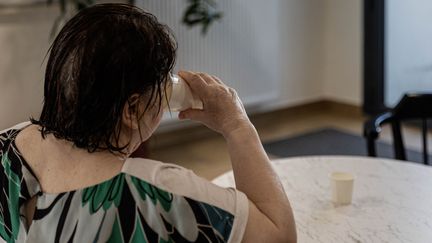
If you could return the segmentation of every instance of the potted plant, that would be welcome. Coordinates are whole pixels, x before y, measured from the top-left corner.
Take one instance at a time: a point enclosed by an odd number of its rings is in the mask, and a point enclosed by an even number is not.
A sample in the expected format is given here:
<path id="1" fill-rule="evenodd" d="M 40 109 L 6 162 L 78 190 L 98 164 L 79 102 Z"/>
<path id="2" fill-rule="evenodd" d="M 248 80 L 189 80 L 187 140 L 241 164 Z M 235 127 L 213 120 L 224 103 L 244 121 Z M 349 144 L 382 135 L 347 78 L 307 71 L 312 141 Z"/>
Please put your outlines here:
<path id="1" fill-rule="evenodd" d="M 212 0 L 188 0 L 188 6 L 185 11 L 183 15 L 182 22 L 186 25 L 190 27 L 197 26 L 201 25 L 201 32 L 204 36 L 207 33 L 208 29 L 212 23 L 222 17 L 222 13 L 219 11 L 217 9 L 216 3 Z M 85 8 L 95 4 L 97 0 L 58 0 L 60 9 L 60 15 L 55 21 L 51 33 L 51 35 L 53 38 L 65 23 L 70 18 L 78 11 Z M 130 4 L 134 4 L 136 0 L 126 0 Z M 49 5 L 53 4 L 54 0 L 46 0 Z"/>

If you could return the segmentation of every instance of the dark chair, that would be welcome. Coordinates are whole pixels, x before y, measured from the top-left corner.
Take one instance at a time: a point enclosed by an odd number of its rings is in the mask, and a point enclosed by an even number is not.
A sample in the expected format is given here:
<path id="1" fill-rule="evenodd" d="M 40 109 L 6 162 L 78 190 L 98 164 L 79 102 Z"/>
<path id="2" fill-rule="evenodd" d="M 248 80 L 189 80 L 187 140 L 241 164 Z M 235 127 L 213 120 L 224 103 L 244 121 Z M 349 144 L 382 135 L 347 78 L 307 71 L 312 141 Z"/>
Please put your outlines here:
<path id="1" fill-rule="evenodd" d="M 432 118 L 432 94 L 416 94 L 405 94 L 396 106 L 392 109 L 377 116 L 372 119 L 365 122 L 364 127 L 364 135 L 367 141 L 368 156 L 376 157 L 376 149 L 375 142 L 378 137 L 381 130 L 381 126 L 386 123 L 390 123 L 392 128 L 394 152 L 395 152 L 395 158 L 401 160 L 406 160 L 406 155 L 403 140 L 401 129 L 401 121 L 421 121 L 423 146 L 423 164 L 429 164 L 428 160 L 427 141 L 428 119 Z"/>

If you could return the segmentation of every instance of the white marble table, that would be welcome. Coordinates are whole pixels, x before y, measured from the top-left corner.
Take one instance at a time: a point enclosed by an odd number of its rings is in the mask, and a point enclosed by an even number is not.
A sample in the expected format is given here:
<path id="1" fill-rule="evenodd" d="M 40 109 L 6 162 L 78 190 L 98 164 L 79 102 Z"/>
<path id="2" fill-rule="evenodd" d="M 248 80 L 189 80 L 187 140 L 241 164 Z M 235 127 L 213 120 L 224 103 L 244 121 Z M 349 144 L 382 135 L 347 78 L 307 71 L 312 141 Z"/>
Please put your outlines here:
<path id="1" fill-rule="evenodd" d="M 432 242 L 432 168 L 418 164 L 378 158 L 337 156 L 323 156 L 319 157 L 302 157 L 283 159 L 273 161 L 274 167 L 281 179 L 292 205 L 296 221 L 298 236 L 298 242 L 368 242 L 391 242 L 428 243 Z M 355 176 L 353 198 L 353 204 L 345 206 L 335 206 L 331 201 L 330 184 L 328 174 L 334 171 L 352 172 Z M 214 183 L 223 186 L 234 186 L 233 172 L 229 172 L 213 180 Z"/>

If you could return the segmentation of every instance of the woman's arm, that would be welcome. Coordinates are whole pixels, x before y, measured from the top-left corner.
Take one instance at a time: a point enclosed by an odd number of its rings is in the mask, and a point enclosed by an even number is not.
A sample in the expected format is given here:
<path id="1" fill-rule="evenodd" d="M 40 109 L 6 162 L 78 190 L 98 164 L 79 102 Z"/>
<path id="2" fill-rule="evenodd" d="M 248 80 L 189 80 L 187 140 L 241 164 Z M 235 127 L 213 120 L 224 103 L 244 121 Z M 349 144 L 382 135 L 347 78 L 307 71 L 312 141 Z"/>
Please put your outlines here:
<path id="1" fill-rule="evenodd" d="M 250 125 L 232 132 L 226 138 L 231 159 L 237 189 L 244 192 L 250 200 L 249 218 L 243 242 L 296 242 L 296 232 L 293 214 L 288 200 L 278 177 L 272 168 L 268 158 L 262 146 L 257 133 L 254 127 Z"/>
<path id="2" fill-rule="evenodd" d="M 249 197 L 249 216 L 243 242 L 296 242 L 296 232 L 293 214 L 288 200 L 278 177 L 272 168 L 254 127 L 249 120 L 237 94 L 233 89 L 226 86 L 216 77 L 201 73 L 179 72 L 190 86 L 193 92 L 199 96 L 203 102 L 204 110 L 186 110 L 179 114 L 180 119 L 191 119 L 201 122 L 210 128 L 222 134 L 226 139 L 231 160 L 237 188 Z"/>

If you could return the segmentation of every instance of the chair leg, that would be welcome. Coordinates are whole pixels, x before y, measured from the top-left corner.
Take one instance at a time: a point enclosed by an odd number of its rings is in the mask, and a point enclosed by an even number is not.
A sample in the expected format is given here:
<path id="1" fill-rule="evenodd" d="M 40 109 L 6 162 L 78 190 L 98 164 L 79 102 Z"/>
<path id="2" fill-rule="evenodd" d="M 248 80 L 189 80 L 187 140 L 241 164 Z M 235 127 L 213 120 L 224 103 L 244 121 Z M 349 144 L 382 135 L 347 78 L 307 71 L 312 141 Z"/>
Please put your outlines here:
<path id="1" fill-rule="evenodd" d="M 368 137 L 367 140 L 367 148 L 368 156 L 372 157 L 376 157 L 377 156 L 376 153 L 375 140 L 371 138 Z"/>
<path id="2" fill-rule="evenodd" d="M 422 121 L 422 129 L 423 147 L 423 161 L 425 165 L 428 165 L 428 153 L 427 136 L 427 129 L 428 131 L 427 121 L 428 120 L 424 119 Z"/>
<path id="3" fill-rule="evenodd" d="M 405 148 L 404 150 L 404 148 L 402 135 L 400 122 L 396 121 L 393 121 L 392 124 L 392 129 L 394 141 L 394 150 L 396 159 L 402 160 L 406 160 Z"/>

